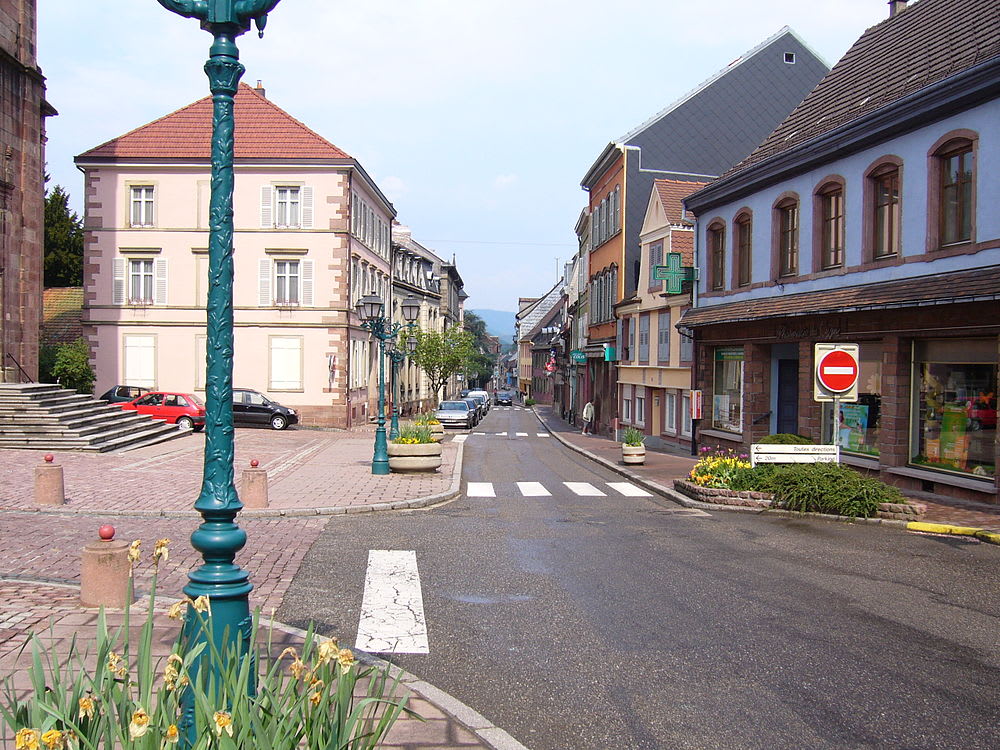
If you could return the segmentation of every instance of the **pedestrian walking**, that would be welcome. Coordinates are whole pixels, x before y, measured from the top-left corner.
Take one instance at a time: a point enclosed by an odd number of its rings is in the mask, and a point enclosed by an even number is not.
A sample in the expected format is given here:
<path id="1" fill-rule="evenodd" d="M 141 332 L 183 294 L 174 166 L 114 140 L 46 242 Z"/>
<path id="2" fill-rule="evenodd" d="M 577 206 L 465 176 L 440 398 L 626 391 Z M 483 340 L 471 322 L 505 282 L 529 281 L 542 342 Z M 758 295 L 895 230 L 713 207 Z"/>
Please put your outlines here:
<path id="1" fill-rule="evenodd" d="M 588 401 L 583 408 L 582 412 L 583 424 L 582 434 L 586 435 L 591 434 L 594 415 L 594 407 L 592 402 Z"/>

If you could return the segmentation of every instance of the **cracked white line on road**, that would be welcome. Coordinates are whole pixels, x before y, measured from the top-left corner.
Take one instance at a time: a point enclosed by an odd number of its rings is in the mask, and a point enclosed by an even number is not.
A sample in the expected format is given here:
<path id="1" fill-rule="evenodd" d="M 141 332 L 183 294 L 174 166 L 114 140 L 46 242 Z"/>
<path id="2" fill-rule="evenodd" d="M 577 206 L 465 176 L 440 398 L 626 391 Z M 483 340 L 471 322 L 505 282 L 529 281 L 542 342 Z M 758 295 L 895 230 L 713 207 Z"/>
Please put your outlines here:
<path id="1" fill-rule="evenodd" d="M 648 492 L 630 483 L 624 482 L 608 482 L 608 486 L 625 496 L 634 497 L 652 497 L 651 493 Z"/>
<path id="2" fill-rule="evenodd" d="M 524 497 L 532 497 L 551 496 L 551 493 L 539 482 L 517 482 L 518 489 Z"/>
<path id="3" fill-rule="evenodd" d="M 578 496 L 592 496 L 597 497 L 602 496 L 606 496 L 606 494 L 589 483 L 581 482 L 563 482 L 564 485 Z"/>
<path id="4" fill-rule="evenodd" d="M 415 551 L 397 550 L 370 550 L 361 613 L 355 648 L 372 653 L 405 653 L 428 654 L 429 648 Z"/>

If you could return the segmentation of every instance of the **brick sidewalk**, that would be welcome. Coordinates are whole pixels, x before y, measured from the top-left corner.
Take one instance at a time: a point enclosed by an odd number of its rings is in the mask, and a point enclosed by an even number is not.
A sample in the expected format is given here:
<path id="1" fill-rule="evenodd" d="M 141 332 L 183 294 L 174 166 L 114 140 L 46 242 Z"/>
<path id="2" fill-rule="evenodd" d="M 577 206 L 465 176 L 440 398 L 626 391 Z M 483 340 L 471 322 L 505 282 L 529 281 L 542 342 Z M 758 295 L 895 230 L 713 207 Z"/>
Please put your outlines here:
<path id="1" fill-rule="evenodd" d="M 988 531 L 1000 532 L 1000 507 L 979 503 L 964 502 L 926 493 L 909 493 L 914 499 L 927 506 L 923 521 L 984 529 Z M 622 465 L 620 444 L 606 436 L 582 435 L 580 430 L 554 415 L 549 406 L 535 406 L 536 413 L 544 425 L 576 448 L 587 451 L 615 464 Z M 645 465 L 629 466 L 629 471 L 665 487 L 672 487 L 674 479 L 686 477 L 695 462 L 693 457 L 676 453 L 659 452 L 647 449 Z"/>

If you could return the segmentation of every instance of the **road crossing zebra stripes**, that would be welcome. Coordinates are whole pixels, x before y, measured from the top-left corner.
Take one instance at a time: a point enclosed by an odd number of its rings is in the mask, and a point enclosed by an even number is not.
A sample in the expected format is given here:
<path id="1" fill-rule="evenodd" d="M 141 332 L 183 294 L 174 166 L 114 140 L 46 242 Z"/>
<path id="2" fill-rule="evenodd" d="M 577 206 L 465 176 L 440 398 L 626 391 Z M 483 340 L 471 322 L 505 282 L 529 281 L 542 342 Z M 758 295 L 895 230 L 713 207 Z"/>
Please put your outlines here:
<path id="1" fill-rule="evenodd" d="M 475 482 L 469 481 L 466 486 L 466 497 L 493 498 L 498 496 L 498 488 L 502 494 L 507 483 L 481 482 Z M 586 497 L 606 497 L 610 493 L 594 484 L 586 482 L 558 482 L 557 485 L 561 485 L 577 496 Z M 652 497 L 651 493 L 629 482 L 607 482 L 599 484 L 607 487 L 611 494 L 629 497 Z M 545 497 L 550 496 L 554 493 L 541 482 L 533 481 L 519 481 L 511 483 L 517 488 L 517 493 L 523 497 Z"/>

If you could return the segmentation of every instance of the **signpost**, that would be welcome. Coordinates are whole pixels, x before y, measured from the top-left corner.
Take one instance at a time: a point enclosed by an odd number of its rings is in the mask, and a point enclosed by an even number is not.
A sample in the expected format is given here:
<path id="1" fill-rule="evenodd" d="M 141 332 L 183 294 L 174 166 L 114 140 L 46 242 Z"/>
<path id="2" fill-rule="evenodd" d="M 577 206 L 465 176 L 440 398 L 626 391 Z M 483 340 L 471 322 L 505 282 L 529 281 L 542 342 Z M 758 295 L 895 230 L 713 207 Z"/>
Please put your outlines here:
<path id="1" fill-rule="evenodd" d="M 814 383 L 814 400 L 818 402 L 833 402 L 833 417 L 831 421 L 831 429 L 830 444 L 836 444 L 840 406 L 841 402 L 858 402 L 858 382 L 860 373 L 859 344 L 816 343 L 814 347 L 814 360 L 816 364 Z"/>
<path id="2" fill-rule="evenodd" d="M 826 462 L 835 463 L 839 462 L 839 446 L 835 445 L 761 444 L 752 444 L 750 456 L 752 466 L 764 463 L 819 463 Z"/>

